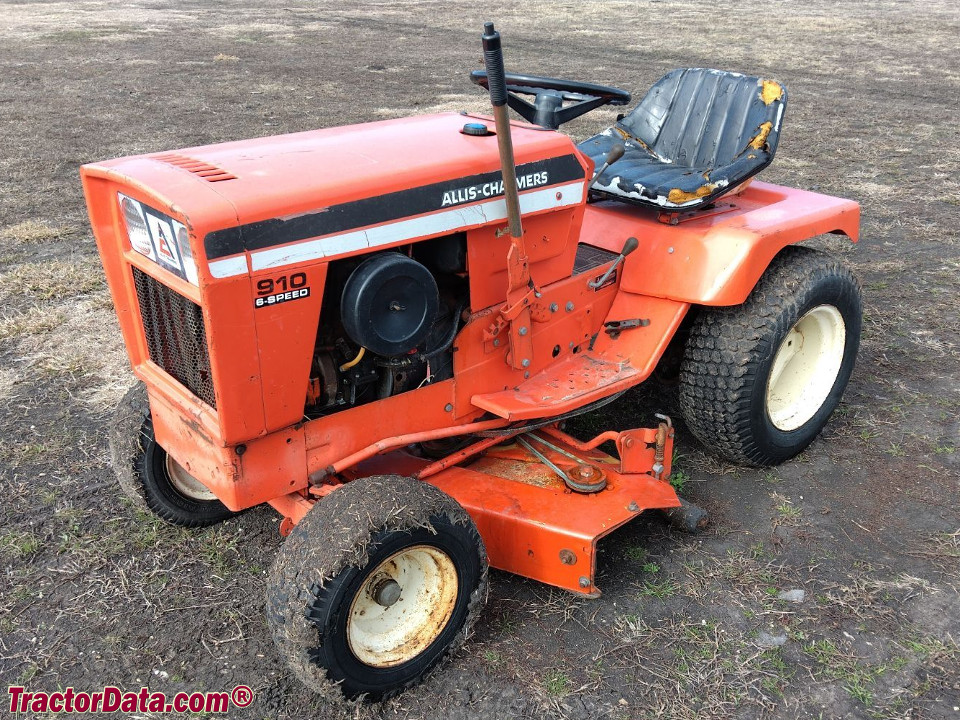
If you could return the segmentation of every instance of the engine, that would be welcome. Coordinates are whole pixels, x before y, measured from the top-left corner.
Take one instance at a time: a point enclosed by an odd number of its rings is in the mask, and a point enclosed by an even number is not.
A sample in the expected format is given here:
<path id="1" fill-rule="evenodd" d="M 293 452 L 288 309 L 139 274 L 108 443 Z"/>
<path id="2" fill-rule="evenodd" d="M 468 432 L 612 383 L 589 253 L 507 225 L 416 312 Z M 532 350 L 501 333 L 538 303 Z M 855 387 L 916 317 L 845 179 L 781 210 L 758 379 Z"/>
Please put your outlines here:
<path id="1" fill-rule="evenodd" d="M 307 418 L 317 417 L 398 394 L 453 377 L 454 340 L 462 324 L 464 311 L 469 307 L 465 234 L 459 233 L 388 251 L 332 262 L 328 270 L 305 411 Z"/>

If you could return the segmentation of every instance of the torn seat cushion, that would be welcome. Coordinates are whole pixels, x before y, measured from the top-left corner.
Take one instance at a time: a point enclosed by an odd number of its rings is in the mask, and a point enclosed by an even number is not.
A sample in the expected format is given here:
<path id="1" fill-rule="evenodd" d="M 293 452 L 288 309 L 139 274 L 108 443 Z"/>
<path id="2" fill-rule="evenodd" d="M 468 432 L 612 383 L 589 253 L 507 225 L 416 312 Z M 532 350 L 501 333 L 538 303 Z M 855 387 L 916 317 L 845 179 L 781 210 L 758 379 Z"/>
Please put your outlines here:
<path id="1" fill-rule="evenodd" d="M 691 209 L 710 203 L 758 173 L 773 160 L 787 98 L 786 89 L 777 82 L 731 72 L 694 68 L 673 70 L 655 84 L 635 109 L 611 127 L 579 144 L 580 150 L 592 158 L 597 168 L 601 167 L 608 152 L 615 144 L 624 143 L 624 156 L 603 172 L 592 191 L 598 195 L 635 204 L 666 209 Z"/>

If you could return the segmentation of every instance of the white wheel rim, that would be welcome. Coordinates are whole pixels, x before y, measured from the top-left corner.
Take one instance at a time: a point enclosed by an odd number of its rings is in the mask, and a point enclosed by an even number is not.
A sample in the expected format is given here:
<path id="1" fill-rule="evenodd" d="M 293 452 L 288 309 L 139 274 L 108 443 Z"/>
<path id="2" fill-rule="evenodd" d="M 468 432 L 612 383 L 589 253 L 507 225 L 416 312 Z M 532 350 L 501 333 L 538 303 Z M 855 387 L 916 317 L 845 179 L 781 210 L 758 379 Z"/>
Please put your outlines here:
<path id="1" fill-rule="evenodd" d="M 207 488 L 171 457 L 167 455 L 165 463 L 168 477 L 172 485 L 179 493 L 188 498 L 199 501 L 217 500 L 216 495 Z"/>
<path id="2" fill-rule="evenodd" d="M 767 384 L 766 403 L 768 416 L 775 427 L 784 432 L 796 430 L 809 421 L 822 407 L 834 385 L 843 360 L 846 337 L 845 323 L 841 314 L 833 305 L 821 305 L 808 311 L 790 330 L 781 343 L 774 358 Z"/>
<path id="3" fill-rule="evenodd" d="M 458 593 L 458 578 L 453 561 L 446 553 L 435 547 L 420 545 L 401 550 L 380 564 L 366 579 L 352 602 L 347 623 L 347 637 L 350 649 L 357 659 L 367 665 L 380 668 L 398 665 L 413 659 L 429 647 L 447 625 L 453 613 Z M 400 597 L 391 604 L 385 607 L 376 600 L 379 588 L 392 581 L 399 585 Z"/>

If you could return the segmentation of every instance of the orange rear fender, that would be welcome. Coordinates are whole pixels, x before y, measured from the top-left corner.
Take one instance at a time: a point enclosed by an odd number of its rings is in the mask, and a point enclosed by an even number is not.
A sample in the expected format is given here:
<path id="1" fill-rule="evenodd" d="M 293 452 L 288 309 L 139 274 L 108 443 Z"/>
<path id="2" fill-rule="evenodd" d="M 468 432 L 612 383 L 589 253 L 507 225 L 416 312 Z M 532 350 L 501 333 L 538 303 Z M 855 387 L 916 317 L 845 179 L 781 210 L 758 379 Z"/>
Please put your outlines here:
<path id="1" fill-rule="evenodd" d="M 744 302 L 773 258 L 786 246 L 820 235 L 830 233 L 847 235 L 854 243 L 858 240 L 860 208 L 857 202 L 755 181 L 742 195 L 719 201 L 717 213 L 701 213 L 674 225 L 664 224 L 655 211 L 646 211 L 621 203 L 605 202 L 588 205 L 585 213 L 581 241 L 618 253 L 626 238 L 634 235 L 639 240 L 639 248 L 628 256 L 624 264 L 620 291 L 692 304 L 716 306 L 735 305 Z"/>

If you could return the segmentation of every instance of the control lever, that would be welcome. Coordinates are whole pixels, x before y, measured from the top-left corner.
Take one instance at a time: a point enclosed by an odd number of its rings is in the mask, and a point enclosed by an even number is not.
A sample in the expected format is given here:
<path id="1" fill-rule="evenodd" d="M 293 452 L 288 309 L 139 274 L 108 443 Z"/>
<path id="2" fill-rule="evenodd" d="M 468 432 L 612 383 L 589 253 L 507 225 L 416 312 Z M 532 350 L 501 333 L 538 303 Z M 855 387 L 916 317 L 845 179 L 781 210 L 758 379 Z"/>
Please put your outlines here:
<path id="1" fill-rule="evenodd" d="M 493 109 L 508 220 L 510 234 L 521 247 L 523 234 L 519 204 L 515 162 L 507 107 L 508 97 L 500 33 L 496 31 L 493 22 L 485 22 L 482 41 L 490 98 Z"/>
<path id="2" fill-rule="evenodd" d="M 638 240 L 634 237 L 629 237 L 626 241 L 618 257 L 604 275 L 599 278 L 589 282 L 587 286 L 594 290 L 602 287 L 610 276 L 629 254 L 636 250 L 638 246 Z"/>
<path id="3" fill-rule="evenodd" d="M 618 144 L 613 146 L 606 156 L 603 164 L 593 177 L 587 190 L 591 190 L 596 183 L 602 173 L 611 165 L 623 157 L 625 150 L 625 146 L 622 144 Z"/>

